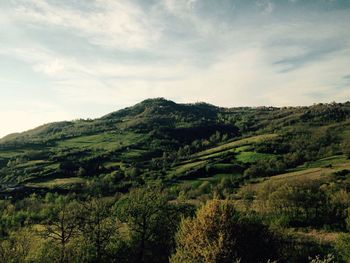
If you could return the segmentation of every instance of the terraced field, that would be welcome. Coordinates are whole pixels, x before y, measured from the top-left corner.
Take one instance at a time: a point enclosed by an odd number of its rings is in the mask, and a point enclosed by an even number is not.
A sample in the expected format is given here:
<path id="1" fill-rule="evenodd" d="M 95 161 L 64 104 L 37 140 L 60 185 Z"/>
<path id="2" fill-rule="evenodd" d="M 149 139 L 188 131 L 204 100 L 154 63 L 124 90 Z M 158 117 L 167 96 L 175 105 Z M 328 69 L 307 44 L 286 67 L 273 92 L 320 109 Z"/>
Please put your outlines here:
<path id="1" fill-rule="evenodd" d="M 309 164 L 309 168 L 305 168 L 306 165 L 300 166 L 293 171 L 261 179 L 259 183 L 251 184 L 242 188 L 248 187 L 254 191 L 270 183 L 288 181 L 307 179 L 310 180 L 318 180 L 326 177 L 336 172 L 344 170 L 350 170 L 350 160 L 347 160 L 344 156 L 340 155 L 338 156 L 334 156 L 316 161 Z"/>
<path id="2" fill-rule="evenodd" d="M 46 188 L 50 189 L 59 188 L 64 188 L 62 189 L 69 187 L 73 185 L 86 183 L 84 182 L 87 181 L 82 178 L 76 177 L 72 177 L 70 178 L 59 178 L 41 182 L 33 183 L 27 183 L 26 186 L 36 188 Z"/>
<path id="3" fill-rule="evenodd" d="M 241 162 L 246 163 L 253 163 L 260 160 L 264 160 L 269 159 L 275 156 L 276 155 L 270 154 L 260 153 L 249 151 L 242 151 L 237 154 L 236 159 Z"/>
<path id="4" fill-rule="evenodd" d="M 191 157 L 196 158 L 201 157 L 201 159 L 205 159 L 210 158 L 216 156 L 213 154 L 220 154 L 228 152 L 241 146 L 244 146 L 252 144 L 258 142 L 275 138 L 279 135 L 276 134 L 266 134 L 262 135 L 254 136 L 238 140 L 233 141 L 219 146 L 202 151 L 195 154 Z"/>
<path id="5" fill-rule="evenodd" d="M 186 161 L 180 164 L 179 166 L 184 168 L 178 168 L 178 170 L 184 171 L 188 170 L 185 168 L 187 167 L 191 168 L 190 162 L 194 162 L 202 164 L 211 159 L 215 159 L 215 158 L 223 155 L 224 154 L 234 153 L 238 153 L 237 157 L 244 162 L 252 162 L 258 160 L 258 159 L 269 158 L 273 156 L 268 154 L 258 153 L 250 151 L 250 146 L 255 143 L 275 138 L 279 135 L 276 134 L 267 134 L 263 135 L 254 136 L 242 139 L 229 142 L 216 147 L 210 148 L 200 152 L 194 154 L 190 157 L 190 161 Z"/>
<path id="6" fill-rule="evenodd" d="M 137 143 L 145 139 L 145 135 L 141 134 L 131 133 L 133 132 L 123 133 L 115 133 L 110 132 L 108 133 L 104 133 L 95 135 L 83 136 L 61 141 L 59 141 L 57 145 L 58 147 L 75 148 L 87 148 L 109 150 L 113 150 L 117 149 L 133 144 Z"/>

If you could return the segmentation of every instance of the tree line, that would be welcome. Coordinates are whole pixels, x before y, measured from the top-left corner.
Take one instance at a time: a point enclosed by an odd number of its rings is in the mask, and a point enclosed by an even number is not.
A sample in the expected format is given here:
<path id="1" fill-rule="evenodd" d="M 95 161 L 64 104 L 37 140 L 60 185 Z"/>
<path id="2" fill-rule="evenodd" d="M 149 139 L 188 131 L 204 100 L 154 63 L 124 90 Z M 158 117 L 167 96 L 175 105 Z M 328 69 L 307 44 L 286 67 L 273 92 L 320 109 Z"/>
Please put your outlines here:
<path id="1" fill-rule="evenodd" d="M 197 206 L 171 199 L 168 192 L 159 187 L 135 188 L 127 194 L 116 197 L 87 198 L 81 201 L 75 196 L 60 196 L 51 194 L 43 198 L 33 196 L 14 205 L 9 202 L 1 202 L 1 218 L 0 263 L 42 263 L 55 262 L 59 263 L 90 262 L 141 262 L 145 263 L 158 262 L 185 263 L 266 262 L 310 262 L 309 256 L 316 258 L 319 254 L 325 256 L 333 251 L 316 243 L 304 243 L 285 235 L 257 213 L 251 210 L 242 211 L 234 200 L 220 200 L 216 198 L 209 200 L 202 205 Z M 337 244 L 339 254 L 345 259 L 349 259 L 348 248 L 349 235 L 345 231 Z M 350 217 L 344 216 L 344 227 L 350 227 Z M 311 248 L 300 253 L 300 246 Z M 347 262 L 340 258 L 338 262 Z"/>

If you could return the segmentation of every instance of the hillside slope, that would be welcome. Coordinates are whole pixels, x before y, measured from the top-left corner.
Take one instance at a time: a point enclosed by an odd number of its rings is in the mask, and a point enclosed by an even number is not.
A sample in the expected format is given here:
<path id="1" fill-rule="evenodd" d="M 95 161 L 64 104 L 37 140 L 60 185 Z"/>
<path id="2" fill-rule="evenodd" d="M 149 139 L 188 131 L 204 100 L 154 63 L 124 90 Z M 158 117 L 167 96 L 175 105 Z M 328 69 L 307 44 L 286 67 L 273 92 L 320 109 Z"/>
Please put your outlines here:
<path id="1" fill-rule="evenodd" d="M 332 156 L 347 155 L 350 138 L 350 103 L 338 104 L 319 104 L 309 107 L 291 107 L 285 108 L 267 107 L 251 108 L 247 107 L 235 108 L 222 108 L 203 103 L 191 104 L 180 104 L 160 98 L 144 101 L 131 107 L 114 112 L 97 119 L 60 122 L 47 124 L 26 132 L 7 136 L 0 140 L 0 181 L 3 186 L 2 192 L 24 192 L 69 191 L 86 192 L 97 191 L 107 195 L 119 191 L 125 191 L 133 186 L 156 182 L 160 182 L 171 185 L 187 182 L 201 184 L 204 178 L 212 178 L 213 185 L 226 178 L 234 188 L 256 178 L 278 174 L 308 162 Z"/>

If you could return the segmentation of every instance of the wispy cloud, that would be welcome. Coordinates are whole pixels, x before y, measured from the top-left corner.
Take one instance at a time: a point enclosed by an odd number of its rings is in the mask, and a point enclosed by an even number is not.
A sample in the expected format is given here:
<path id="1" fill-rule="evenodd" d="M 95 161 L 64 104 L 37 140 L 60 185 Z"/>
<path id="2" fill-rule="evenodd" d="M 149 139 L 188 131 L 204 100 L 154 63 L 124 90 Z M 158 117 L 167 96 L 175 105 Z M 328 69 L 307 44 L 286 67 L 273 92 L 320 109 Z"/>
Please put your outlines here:
<path id="1" fill-rule="evenodd" d="M 283 70 L 281 72 L 285 73 L 298 68 L 302 67 L 307 64 L 317 61 L 321 61 L 328 58 L 326 56 L 332 56 L 332 54 L 340 51 L 347 47 L 339 43 L 335 43 L 333 38 L 328 40 L 329 41 L 322 42 L 320 46 L 315 45 L 303 48 L 303 52 L 296 55 L 284 58 L 275 62 L 275 64 L 283 66 Z"/>
<path id="2" fill-rule="evenodd" d="M 18 0 L 18 5 L 15 10 L 17 18 L 36 25 L 57 27 L 63 28 L 67 30 L 72 30 L 77 34 L 87 38 L 91 43 L 112 48 L 127 49 L 143 49 L 150 46 L 158 37 L 158 29 L 153 27 L 150 21 L 138 6 L 134 5 L 127 1 L 99 0 L 93 1 L 87 4 L 92 5 L 91 10 L 85 11 L 75 8 L 75 9 L 52 3 L 44 0 L 40 1 L 35 0 L 27 1 Z"/>

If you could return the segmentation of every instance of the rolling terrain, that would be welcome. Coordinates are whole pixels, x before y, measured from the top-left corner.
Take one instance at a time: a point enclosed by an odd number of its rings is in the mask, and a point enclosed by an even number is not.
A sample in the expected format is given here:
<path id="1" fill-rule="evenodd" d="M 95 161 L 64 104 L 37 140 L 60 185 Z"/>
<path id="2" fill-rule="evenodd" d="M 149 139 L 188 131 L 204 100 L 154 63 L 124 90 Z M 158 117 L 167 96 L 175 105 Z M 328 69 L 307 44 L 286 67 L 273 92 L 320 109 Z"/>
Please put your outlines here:
<path id="1" fill-rule="evenodd" d="M 205 103 L 189 104 L 178 104 L 161 98 L 146 100 L 134 106 L 111 113 L 98 119 L 69 121 L 47 124 L 24 133 L 8 135 L 0 140 L 0 178 L 3 192 L 21 191 L 25 190 L 29 193 L 34 191 L 45 192 L 46 190 L 89 191 L 88 186 L 98 181 L 103 182 L 100 190 L 106 194 L 110 194 L 116 191 L 125 191 L 133 186 L 157 182 L 161 182 L 170 185 L 202 184 L 206 181 L 214 185 L 224 178 L 228 179 L 236 188 L 258 178 L 285 173 L 292 169 L 300 171 L 311 169 L 324 169 L 324 158 L 340 164 L 347 163 L 345 154 L 350 132 L 350 103 L 338 104 L 320 104 L 307 107 L 298 107 L 220 108 Z"/>
<path id="2" fill-rule="evenodd" d="M 308 107 L 296 107 L 222 108 L 203 103 L 180 104 L 160 98 L 146 100 L 136 105 L 93 120 L 77 120 L 47 124 L 23 133 L 8 135 L 0 140 L 0 262 L 8 262 L 7 258 L 17 258 L 22 252 L 28 262 L 47 262 L 32 261 L 31 257 L 45 259 L 48 248 L 56 259 L 68 257 L 66 250 L 80 260 L 79 250 L 91 253 L 86 262 L 99 262 L 96 258 L 105 258 L 107 262 L 115 262 L 116 254 L 121 262 L 141 262 L 138 257 L 147 258 L 146 262 L 168 262 L 176 247 L 175 242 L 188 242 L 189 247 L 196 243 L 185 227 L 206 222 L 200 231 L 210 230 L 207 224 L 229 231 L 233 220 L 243 231 L 238 243 L 244 247 L 227 246 L 245 262 L 269 262 L 273 258 L 281 262 L 348 262 L 350 215 L 350 103 L 319 104 Z M 60 231 L 74 227 L 72 240 L 57 243 Z M 94 249 L 102 244 L 92 230 L 107 237 L 103 247 L 105 255 Z M 255 256 L 247 251 L 258 246 L 265 249 L 259 250 Z M 91 247 L 84 247 L 81 237 L 87 238 Z M 178 246 L 173 257 L 181 255 L 182 246 Z M 326 261 L 311 261 L 310 257 L 316 259 L 321 255 Z M 25 252 L 18 251 L 22 246 L 32 246 Z M 190 237 L 179 241 L 179 233 Z M 220 225 L 216 223 L 226 218 L 230 220 Z M 66 222 L 61 228 L 56 228 L 60 222 Z M 194 223 L 186 225 L 187 219 Z M 219 214 L 228 212 L 228 217 Z"/>

